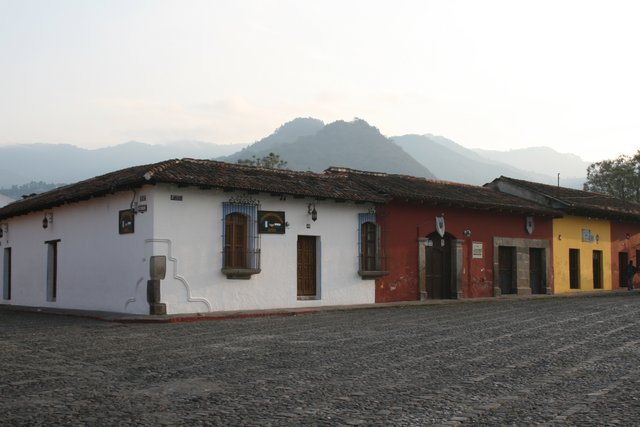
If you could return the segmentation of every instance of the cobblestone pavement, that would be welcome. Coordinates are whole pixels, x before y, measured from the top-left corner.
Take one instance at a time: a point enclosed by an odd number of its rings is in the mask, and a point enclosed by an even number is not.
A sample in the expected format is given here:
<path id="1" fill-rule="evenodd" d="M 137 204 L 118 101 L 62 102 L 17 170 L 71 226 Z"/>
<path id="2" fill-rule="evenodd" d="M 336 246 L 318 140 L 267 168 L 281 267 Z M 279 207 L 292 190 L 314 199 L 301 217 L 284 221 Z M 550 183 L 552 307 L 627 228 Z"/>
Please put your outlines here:
<path id="1" fill-rule="evenodd" d="M 296 316 L 162 324 L 123 324 L 72 317 L 0 310 L 0 415 L 3 425 L 235 425 L 251 426 L 310 425 L 640 425 L 640 294 L 619 292 L 600 296 L 496 301 L 322 312 Z"/>

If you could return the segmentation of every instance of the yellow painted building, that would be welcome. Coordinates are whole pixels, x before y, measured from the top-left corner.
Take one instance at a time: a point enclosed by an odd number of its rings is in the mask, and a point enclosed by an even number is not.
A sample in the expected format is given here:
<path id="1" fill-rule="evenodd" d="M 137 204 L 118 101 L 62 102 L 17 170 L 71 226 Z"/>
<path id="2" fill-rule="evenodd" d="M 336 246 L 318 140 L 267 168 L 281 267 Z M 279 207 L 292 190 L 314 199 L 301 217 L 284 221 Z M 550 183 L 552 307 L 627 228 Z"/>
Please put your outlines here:
<path id="1" fill-rule="evenodd" d="M 562 218 L 554 219 L 553 224 L 554 235 L 553 242 L 554 293 L 606 290 L 612 290 L 611 247 L 611 226 L 609 220 L 589 218 L 569 215 Z"/>
<path id="2" fill-rule="evenodd" d="M 501 176 L 485 186 L 531 201 L 556 210 L 560 213 L 553 221 L 553 233 L 551 237 L 553 252 L 553 285 L 554 293 L 580 292 L 617 289 L 627 285 L 626 266 L 629 260 L 640 260 L 640 244 L 636 243 L 636 236 L 640 236 L 640 204 L 623 200 L 604 194 L 521 180 Z"/>

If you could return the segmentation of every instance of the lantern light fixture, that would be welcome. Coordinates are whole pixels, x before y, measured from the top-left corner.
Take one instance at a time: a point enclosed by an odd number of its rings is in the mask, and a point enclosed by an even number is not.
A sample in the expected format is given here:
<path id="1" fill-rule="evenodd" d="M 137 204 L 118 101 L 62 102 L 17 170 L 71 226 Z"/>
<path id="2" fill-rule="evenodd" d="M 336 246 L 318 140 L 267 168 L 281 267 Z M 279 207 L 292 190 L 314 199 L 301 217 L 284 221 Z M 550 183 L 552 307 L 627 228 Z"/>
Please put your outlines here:
<path id="1" fill-rule="evenodd" d="M 42 225 L 43 229 L 49 228 L 48 227 L 49 225 L 53 223 L 53 213 L 51 212 L 46 212 L 42 221 Z"/>
<path id="2" fill-rule="evenodd" d="M 308 206 L 308 214 L 312 215 L 311 216 L 311 218 L 314 222 L 317 220 L 317 216 L 318 216 L 316 208 L 315 203 L 309 203 Z"/>

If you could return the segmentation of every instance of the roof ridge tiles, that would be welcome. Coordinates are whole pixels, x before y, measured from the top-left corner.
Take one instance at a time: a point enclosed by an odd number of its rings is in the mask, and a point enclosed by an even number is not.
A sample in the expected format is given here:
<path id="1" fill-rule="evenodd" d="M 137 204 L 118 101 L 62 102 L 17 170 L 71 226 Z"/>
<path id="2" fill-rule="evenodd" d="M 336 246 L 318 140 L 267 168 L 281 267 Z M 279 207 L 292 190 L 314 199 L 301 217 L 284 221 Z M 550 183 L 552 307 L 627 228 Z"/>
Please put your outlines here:
<path id="1" fill-rule="evenodd" d="M 464 187 L 481 188 L 482 186 L 457 182 L 453 181 L 411 175 L 382 172 L 372 171 L 367 171 L 343 167 L 330 166 L 329 168 L 325 169 L 324 174 L 329 176 L 334 175 L 346 175 L 351 174 L 364 176 L 400 178 L 409 179 L 416 181 L 424 181 L 437 184 L 447 184 Z"/>
<path id="2" fill-rule="evenodd" d="M 603 215 L 606 217 L 613 215 L 617 215 L 637 221 L 640 216 L 640 204 L 633 201 L 618 198 L 609 194 L 591 191 L 551 185 L 503 176 L 493 181 L 501 180 L 523 188 L 538 194 L 543 197 L 560 203 L 566 206 L 569 211 L 587 215 Z"/>
<path id="3" fill-rule="evenodd" d="M 184 158 L 167 160 L 150 164 L 129 167 L 70 184 L 26 199 L 16 201 L 0 209 L 0 219 L 53 208 L 62 205 L 139 187 L 148 184 L 161 183 L 219 188 L 223 189 L 230 188 L 246 191 L 256 191 L 295 195 L 305 197 L 317 197 L 360 202 L 384 202 L 386 199 L 368 187 L 343 177 L 329 176 L 309 171 L 298 171 L 241 165 L 213 160 Z"/>
<path id="4" fill-rule="evenodd" d="M 518 183 L 522 183 L 531 187 L 536 187 L 551 190 L 561 191 L 574 194 L 575 196 L 582 195 L 584 199 L 588 197 L 595 198 L 605 198 L 617 201 L 624 201 L 624 202 L 637 205 L 637 203 L 630 201 L 626 201 L 606 193 L 599 192 L 588 190 L 583 190 L 579 189 L 548 184 L 502 176 L 499 178 Z M 561 197 L 557 194 L 549 194 L 550 197 Z"/>
<path id="5" fill-rule="evenodd" d="M 150 167 L 148 171 L 143 175 L 144 179 L 148 181 L 148 180 L 152 179 L 155 174 L 164 171 L 171 166 L 176 164 L 180 162 L 180 159 L 175 158 L 148 165 Z"/>

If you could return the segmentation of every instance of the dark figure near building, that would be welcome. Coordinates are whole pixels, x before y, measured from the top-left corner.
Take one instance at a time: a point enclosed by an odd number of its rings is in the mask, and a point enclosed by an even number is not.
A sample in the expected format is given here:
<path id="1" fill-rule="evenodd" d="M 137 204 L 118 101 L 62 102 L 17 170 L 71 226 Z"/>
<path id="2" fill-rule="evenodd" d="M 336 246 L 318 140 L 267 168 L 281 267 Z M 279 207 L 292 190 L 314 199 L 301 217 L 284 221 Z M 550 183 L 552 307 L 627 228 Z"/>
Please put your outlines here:
<path id="1" fill-rule="evenodd" d="M 636 272 L 636 269 L 633 264 L 633 260 L 630 260 L 627 268 L 628 284 L 627 282 L 629 292 L 633 289 L 633 282 L 634 276 Z"/>

